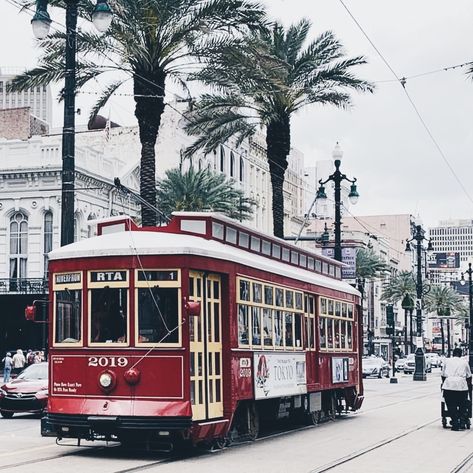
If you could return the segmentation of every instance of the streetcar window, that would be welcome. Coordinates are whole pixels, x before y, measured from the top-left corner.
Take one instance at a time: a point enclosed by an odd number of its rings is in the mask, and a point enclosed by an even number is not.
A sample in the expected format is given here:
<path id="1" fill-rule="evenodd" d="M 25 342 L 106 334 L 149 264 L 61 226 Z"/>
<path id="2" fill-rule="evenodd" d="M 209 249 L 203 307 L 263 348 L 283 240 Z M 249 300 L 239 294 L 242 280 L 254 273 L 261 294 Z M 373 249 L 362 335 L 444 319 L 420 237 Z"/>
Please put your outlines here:
<path id="1" fill-rule="evenodd" d="M 230 243 L 235 244 L 237 243 L 237 230 L 231 227 L 227 227 L 226 230 L 226 241 Z"/>
<path id="2" fill-rule="evenodd" d="M 323 298 L 321 298 L 321 311 L 320 309 L 321 314 L 327 314 L 327 299 Z"/>
<path id="3" fill-rule="evenodd" d="M 284 293 L 282 288 L 275 288 L 275 299 L 276 306 L 281 307 L 283 307 L 284 303 L 284 301 L 283 297 Z"/>
<path id="4" fill-rule="evenodd" d="M 289 290 L 286 290 L 285 295 L 286 293 L 286 305 L 284 305 L 288 308 L 293 308 L 294 306 L 294 292 Z"/>
<path id="5" fill-rule="evenodd" d="M 352 304 L 348 304 L 347 308 L 348 316 L 349 318 L 353 318 L 353 306 Z"/>
<path id="6" fill-rule="evenodd" d="M 273 244 L 272 247 L 272 256 L 275 258 L 280 259 L 281 255 L 281 248 L 279 245 Z"/>
<path id="7" fill-rule="evenodd" d="M 306 256 L 301 254 L 300 257 L 300 266 L 304 267 L 304 269 L 307 265 L 307 258 Z"/>
<path id="8" fill-rule="evenodd" d="M 296 313 L 298 314 L 294 314 L 294 346 L 298 348 L 302 347 L 302 318 L 301 314 Z"/>
<path id="9" fill-rule="evenodd" d="M 329 265 L 329 275 L 331 276 L 335 276 L 335 266 L 331 265 Z"/>
<path id="10" fill-rule="evenodd" d="M 299 310 L 302 310 L 303 308 L 303 297 L 302 293 L 296 292 L 295 293 L 295 308 Z"/>
<path id="11" fill-rule="evenodd" d="M 272 309 L 267 308 L 263 308 L 263 342 L 264 346 L 271 346 L 273 345 L 272 336 Z"/>
<path id="12" fill-rule="evenodd" d="M 271 253 L 271 244 L 269 241 L 263 240 L 262 243 L 262 253 L 266 255 L 270 255 Z"/>
<path id="13" fill-rule="evenodd" d="M 252 345 L 256 345 L 261 346 L 261 308 L 257 307 L 252 307 Z"/>
<path id="14" fill-rule="evenodd" d="M 335 315 L 338 317 L 342 316 L 341 315 L 341 303 L 338 301 L 336 301 L 335 304 Z"/>
<path id="15" fill-rule="evenodd" d="M 138 343 L 179 343 L 179 332 L 178 328 L 179 324 L 178 313 L 178 288 L 167 288 L 152 287 L 150 288 L 138 288 Z"/>
<path id="16" fill-rule="evenodd" d="M 285 312 L 285 346 L 290 348 L 294 346 L 294 335 L 293 318 L 293 314 L 288 312 Z"/>
<path id="17" fill-rule="evenodd" d="M 290 252 L 287 248 L 283 248 L 282 253 L 282 260 L 288 262 L 290 261 Z"/>
<path id="18" fill-rule="evenodd" d="M 331 349 L 334 348 L 333 337 L 333 321 L 332 319 L 328 319 L 326 320 L 327 326 L 326 332 L 327 338 L 327 348 Z"/>
<path id="19" fill-rule="evenodd" d="M 344 303 L 342 303 L 341 309 L 341 313 L 342 317 L 347 317 L 347 305 Z"/>
<path id="20" fill-rule="evenodd" d="M 352 329 L 352 323 L 350 322 L 348 322 L 347 327 L 347 335 L 348 349 L 353 349 Z"/>
<path id="21" fill-rule="evenodd" d="M 319 322 L 320 326 L 320 335 L 319 333 L 320 339 L 320 348 L 326 349 L 325 348 L 327 347 L 326 338 L 326 320 L 325 318 L 321 318 Z"/>
<path id="22" fill-rule="evenodd" d="M 283 333 L 283 312 L 278 310 L 276 312 L 275 310 L 274 325 L 274 345 L 277 346 L 282 346 L 283 341 L 282 337 Z"/>
<path id="23" fill-rule="evenodd" d="M 328 264 L 324 262 L 322 265 L 322 272 L 323 274 L 327 274 L 328 272 Z"/>
<path id="24" fill-rule="evenodd" d="M 346 338 L 347 328 L 347 322 L 345 321 L 341 321 L 341 347 L 343 348 L 347 348 L 347 342 Z"/>
<path id="25" fill-rule="evenodd" d="M 239 232 L 239 245 L 244 248 L 248 248 L 249 246 L 249 233 Z"/>
<path id="26" fill-rule="evenodd" d="M 312 257 L 308 257 L 307 264 L 308 269 L 312 271 L 315 269 L 315 265 L 314 258 Z"/>
<path id="27" fill-rule="evenodd" d="M 258 303 L 262 303 L 262 284 L 256 283 L 252 283 L 253 291 L 253 302 Z"/>
<path id="28" fill-rule="evenodd" d="M 78 343 L 81 339 L 81 318 L 82 314 L 81 303 L 82 290 L 65 290 L 55 292 L 55 343 Z"/>
<path id="29" fill-rule="evenodd" d="M 340 322 L 339 320 L 335 320 L 334 322 L 335 348 L 340 350 L 341 346 L 340 327 Z"/>
<path id="30" fill-rule="evenodd" d="M 240 300 L 245 301 L 249 301 L 250 299 L 250 285 L 249 281 L 245 280 L 240 280 Z"/>
<path id="31" fill-rule="evenodd" d="M 291 263 L 296 264 L 300 263 L 299 262 L 299 253 L 295 252 L 296 251 L 291 251 Z"/>
<path id="32" fill-rule="evenodd" d="M 218 239 L 223 240 L 224 236 L 224 227 L 222 224 L 215 222 L 213 222 L 212 225 L 212 235 L 213 237 Z"/>
<path id="33" fill-rule="evenodd" d="M 259 252 L 260 250 L 260 238 L 253 236 L 251 236 L 251 250 Z"/>
<path id="34" fill-rule="evenodd" d="M 336 268 L 335 272 L 336 278 L 340 279 L 342 277 L 341 274 L 341 268 L 337 267 Z"/>
<path id="35" fill-rule="evenodd" d="M 273 305 L 273 288 L 270 286 L 266 286 L 265 284 L 264 289 L 264 303 L 267 305 Z"/>
<path id="36" fill-rule="evenodd" d="M 249 340 L 248 336 L 249 328 L 248 306 L 240 304 L 238 314 L 238 331 L 239 343 L 243 345 L 249 345 Z"/>
<path id="37" fill-rule="evenodd" d="M 322 265 L 320 260 L 315 260 L 315 270 L 320 273 L 322 271 L 321 267 Z"/>
<path id="38" fill-rule="evenodd" d="M 115 288 L 105 287 L 103 288 L 90 290 L 91 310 L 91 325 L 90 340 L 94 343 L 127 343 L 127 290 L 123 288 Z"/>
<path id="39" fill-rule="evenodd" d="M 328 315 L 334 315 L 334 301 L 329 299 L 328 302 Z"/>

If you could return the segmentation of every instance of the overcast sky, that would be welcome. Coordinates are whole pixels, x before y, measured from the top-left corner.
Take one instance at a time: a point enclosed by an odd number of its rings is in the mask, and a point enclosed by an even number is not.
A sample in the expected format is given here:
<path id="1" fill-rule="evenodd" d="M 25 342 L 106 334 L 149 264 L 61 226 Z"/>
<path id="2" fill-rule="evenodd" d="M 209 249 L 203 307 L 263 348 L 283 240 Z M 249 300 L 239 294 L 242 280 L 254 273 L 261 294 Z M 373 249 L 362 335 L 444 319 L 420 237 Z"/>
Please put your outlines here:
<path id="1" fill-rule="evenodd" d="M 420 214 L 425 225 L 434 225 L 442 218 L 473 218 L 473 204 L 463 191 L 421 124 L 399 83 L 391 82 L 394 77 L 344 8 L 340 0 L 264 0 L 271 15 L 287 25 L 304 17 L 312 20 L 312 37 L 331 29 L 345 46 L 348 55 L 365 55 L 369 63 L 356 71 L 359 76 L 375 82 L 377 87 L 375 94 L 353 95 L 353 109 L 348 111 L 316 106 L 310 107 L 292 120 L 293 145 L 305 153 L 306 166 L 314 165 L 316 160 L 330 159 L 335 142 L 339 141 L 344 152 L 343 169 L 347 174 L 358 178 L 360 197 L 358 205 L 351 210 L 356 215 L 395 213 Z M 395 0 L 343 0 L 350 11 L 399 77 L 407 77 L 473 61 L 473 2 L 469 0 Z M 472 162 L 473 136 L 473 82 L 465 76 L 465 67 L 406 80 L 406 88 L 456 174 L 473 198 L 473 166 Z M 21 14 L 5 0 L 0 2 L 0 16 L 3 25 L 0 31 L 0 66 L 21 68 L 34 65 L 38 52 L 35 48 L 28 14 Z M 129 98 L 116 97 L 112 103 L 112 120 L 131 125 L 133 104 Z M 86 122 L 93 96 L 78 96 L 78 104 L 84 111 L 78 122 Z M 62 108 L 55 107 L 54 123 L 59 126 L 62 121 Z M 64 18 L 56 18 L 63 24 Z"/>

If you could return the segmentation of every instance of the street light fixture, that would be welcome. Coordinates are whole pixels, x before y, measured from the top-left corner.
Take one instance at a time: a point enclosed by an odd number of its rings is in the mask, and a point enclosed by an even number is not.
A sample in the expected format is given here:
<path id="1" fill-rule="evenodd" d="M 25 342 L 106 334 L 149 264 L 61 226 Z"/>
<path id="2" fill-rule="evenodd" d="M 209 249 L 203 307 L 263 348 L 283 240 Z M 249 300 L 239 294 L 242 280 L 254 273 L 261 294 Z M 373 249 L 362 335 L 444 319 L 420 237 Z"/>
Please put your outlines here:
<path id="1" fill-rule="evenodd" d="M 418 381 L 426 381 L 425 366 L 425 360 L 423 347 L 424 343 L 423 339 L 422 316 L 422 301 L 424 293 L 422 274 L 422 252 L 424 248 L 422 244 L 424 240 L 428 242 L 427 250 L 428 252 L 433 251 L 433 247 L 431 241 L 425 237 L 425 232 L 420 225 L 416 225 L 414 236 L 406 241 L 406 251 L 411 251 L 411 242 L 416 241 L 417 274 L 416 283 L 416 294 L 417 298 L 416 303 L 416 335 L 417 339 L 416 343 L 415 362 L 415 372 L 414 370 L 413 380 Z"/>
<path id="2" fill-rule="evenodd" d="M 472 267 L 472 263 L 468 263 L 468 268 L 465 272 L 468 276 L 469 301 L 469 341 L 468 345 L 469 349 L 469 363 L 470 369 L 473 369 L 473 289 L 472 276 L 473 272 Z M 466 282 L 464 277 L 464 273 L 462 273 L 460 284 L 465 285 Z"/>
<path id="3" fill-rule="evenodd" d="M 66 0 L 66 34 L 65 57 L 65 85 L 63 90 L 64 106 L 64 116 L 62 140 L 62 183 L 61 206 L 61 247 L 74 242 L 74 197 L 75 175 L 75 100 L 76 78 L 76 54 L 77 32 L 78 0 Z M 51 20 L 47 10 L 48 0 L 36 0 L 36 12 L 31 22 L 35 38 L 44 39 L 49 33 Z M 106 0 L 97 0 L 97 4 L 92 15 L 92 20 L 99 32 L 104 32 L 109 27 L 112 20 L 112 12 Z"/>
<path id="4" fill-rule="evenodd" d="M 350 191 L 348 196 L 350 201 L 353 205 L 357 203 L 359 196 L 356 184 L 357 178 L 350 179 L 339 170 L 343 156 L 343 152 L 338 142 L 337 143 L 332 155 L 334 160 L 335 168 L 335 172 L 324 181 L 321 179 L 319 182 L 320 186 L 317 192 L 317 199 L 323 200 L 327 198 L 324 185 L 333 180 L 335 187 L 335 208 L 334 231 L 335 235 L 334 258 L 338 261 L 342 261 L 341 234 L 341 184 L 343 181 L 347 181 L 351 183 Z"/>

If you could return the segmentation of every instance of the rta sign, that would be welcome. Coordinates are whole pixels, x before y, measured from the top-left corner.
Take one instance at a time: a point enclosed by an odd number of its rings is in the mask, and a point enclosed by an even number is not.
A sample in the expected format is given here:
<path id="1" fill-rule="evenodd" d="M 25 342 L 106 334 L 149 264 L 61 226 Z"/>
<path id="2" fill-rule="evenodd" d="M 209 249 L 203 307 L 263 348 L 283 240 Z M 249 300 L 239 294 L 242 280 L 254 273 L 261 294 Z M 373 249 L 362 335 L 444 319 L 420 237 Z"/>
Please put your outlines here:
<path id="1" fill-rule="evenodd" d="M 126 281 L 126 271 L 93 271 L 91 274 L 91 282 L 121 282 Z"/>

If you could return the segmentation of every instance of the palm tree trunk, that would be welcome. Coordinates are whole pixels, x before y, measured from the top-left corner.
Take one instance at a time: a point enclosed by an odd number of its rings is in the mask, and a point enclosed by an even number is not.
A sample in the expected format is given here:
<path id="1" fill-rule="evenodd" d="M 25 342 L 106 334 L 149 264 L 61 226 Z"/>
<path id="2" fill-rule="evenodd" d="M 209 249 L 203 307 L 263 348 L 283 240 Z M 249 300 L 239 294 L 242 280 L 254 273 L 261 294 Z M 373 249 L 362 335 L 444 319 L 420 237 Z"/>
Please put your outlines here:
<path id="1" fill-rule="evenodd" d="M 283 187 L 285 174 L 288 164 L 287 158 L 290 151 L 290 116 L 286 115 L 279 120 L 273 120 L 268 124 L 266 134 L 267 156 L 270 172 L 272 187 L 273 232 L 276 237 L 284 238 L 284 200 Z"/>
<path id="2" fill-rule="evenodd" d="M 134 75 L 135 115 L 138 121 L 141 146 L 140 177 L 140 193 L 142 198 L 152 207 L 156 207 L 156 166 L 155 145 L 164 108 L 165 75 L 163 71 L 158 71 L 151 75 L 145 71 L 139 71 Z M 142 226 L 155 226 L 157 223 L 157 213 L 143 203 L 141 206 Z"/>
<path id="3" fill-rule="evenodd" d="M 447 357 L 449 357 L 451 356 L 451 352 L 450 329 L 450 320 L 447 320 Z"/>

